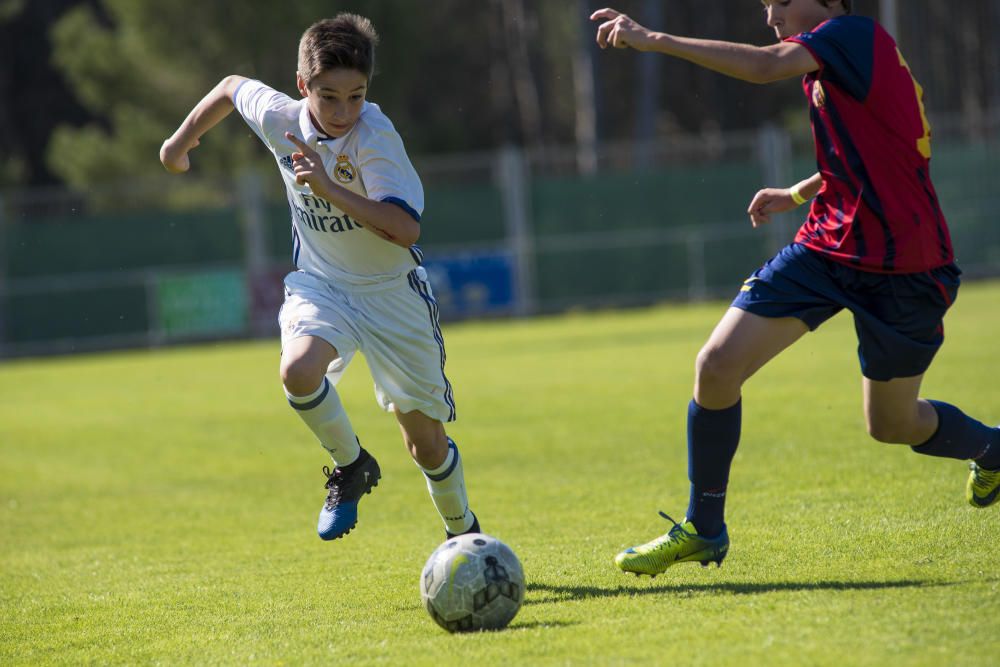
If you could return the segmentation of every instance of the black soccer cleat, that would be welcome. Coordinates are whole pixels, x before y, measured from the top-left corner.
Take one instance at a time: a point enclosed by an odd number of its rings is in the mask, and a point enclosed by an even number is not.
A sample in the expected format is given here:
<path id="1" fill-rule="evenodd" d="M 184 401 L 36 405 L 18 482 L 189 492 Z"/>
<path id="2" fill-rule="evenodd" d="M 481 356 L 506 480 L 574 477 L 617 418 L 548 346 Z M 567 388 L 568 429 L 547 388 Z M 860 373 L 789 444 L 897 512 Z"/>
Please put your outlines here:
<path id="1" fill-rule="evenodd" d="M 360 498 L 371 491 L 377 485 L 381 475 L 377 460 L 362 448 L 358 461 L 342 468 L 338 467 L 331 471 L 328 466 L 324 466 L 323 472 L 327 477 L 326 487 L 329 491 L 324 506 L 320 511 L 317 529 L 319 536 L 324 540 L 333 540 L 346 535 L 357 523 L 357 508 Z"/>

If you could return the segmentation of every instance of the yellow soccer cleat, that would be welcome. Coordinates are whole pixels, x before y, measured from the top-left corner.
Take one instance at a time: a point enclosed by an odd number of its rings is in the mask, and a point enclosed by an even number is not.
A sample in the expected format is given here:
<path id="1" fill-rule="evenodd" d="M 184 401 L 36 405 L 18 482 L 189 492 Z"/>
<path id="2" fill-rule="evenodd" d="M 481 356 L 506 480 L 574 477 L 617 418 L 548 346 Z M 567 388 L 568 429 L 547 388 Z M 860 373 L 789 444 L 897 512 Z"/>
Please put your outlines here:
<path id="1" fill-rule="evenodd" d="M 984 508 L 994 504 L 1000 496 L 1000 470 L 986 470 L 974 462 L 970 462 L 970 472 L 966 489 L 966 497 L 969 503 L 975 507 Z"/>
<path id="2" fill-rule="evenodd" d="M 674 524 L 668 533 L 646 544 L 630 548 L 618 554 L 615 559 L 615 563 L 622 571 L 640 575 L 645 574 L 654 577 L 664 571 L 673 564 L 683 562 L 700 562 L 704 567 L 713 561 L 720 566 L 728 551 L 729 545 L 728 533 L 725 526 L 719 535 L 713 538 L 706 538 L 698 535 L 695 526 L 685 519 L 683 523 L 678 523 L 661 511 L 662 516 Z"/>

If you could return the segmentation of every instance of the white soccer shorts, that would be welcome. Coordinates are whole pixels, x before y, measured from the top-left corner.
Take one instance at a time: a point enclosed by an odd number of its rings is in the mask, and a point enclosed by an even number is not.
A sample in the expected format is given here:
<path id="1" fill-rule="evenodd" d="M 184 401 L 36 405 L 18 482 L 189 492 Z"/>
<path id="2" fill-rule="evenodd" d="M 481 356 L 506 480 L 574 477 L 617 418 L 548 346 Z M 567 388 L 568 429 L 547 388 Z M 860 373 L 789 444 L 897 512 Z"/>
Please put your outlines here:
<path id="1" fill-rule="evenodd" d="M 438 309 L 425 269 L 418 267 L 395 281 L 361 288 L 342 289 L 331 282 L 302 271 L 291 272 L 285 279 L 285 300 L 278 317 L 283 348 L 289 341 L 302 336 L 317 336 L 335 347 L 340 356 L 329 367 L 327 377 L 336 386 L 356 352 L 360 351 L 365 357 L 375 384 L 376 399 L 383 409 L 391 412 L 395 408 L 404 413 L 418 410 L 429 417 L 445 422 L 453 421 L 456 415 L 452 388 L 444 373 L 446 355 L 438 318 Z"/>

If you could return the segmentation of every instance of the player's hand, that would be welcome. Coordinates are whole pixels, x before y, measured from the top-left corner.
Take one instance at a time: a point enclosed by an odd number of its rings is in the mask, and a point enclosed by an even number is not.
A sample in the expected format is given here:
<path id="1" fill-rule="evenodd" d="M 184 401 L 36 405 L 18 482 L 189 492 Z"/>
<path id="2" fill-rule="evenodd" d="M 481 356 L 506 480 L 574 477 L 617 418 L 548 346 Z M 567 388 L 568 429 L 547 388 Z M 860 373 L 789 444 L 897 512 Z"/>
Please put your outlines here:
<path id="1" fill-rule="evenodd" d="M 188 145 L 172 136 L 165 141 L 161 146 L 159 155 L 161 162 L 168 172 L 176 174 L 186 172 L 190 169 L 190 159 L 187 153 L 200 143 L 196 140 L 193 145 Z"/>
<path id="2" fill-rule="evenodd" d="M 298 151 L 291 155 L 296 181 L 299 185 L 309 184 L 315 192 L 321 192 L 330 180 L 319 154 L 295 135 L 287 131 L 284 136 L 297 147 Z"/>
<path id="3" fill-rule="evenodd" d="M 621 49 L 630 47 L 640 51 L 645 50 L 651 42 L 652 32 L 636 22 L 625 14 L 610 8 L 605 8 L 594 12 L 590 17 L 590 21 L 604 21 L 597 29 L 596 41 L 603 50 L 609 46 Z"/>
<path id="4" fill-rule="evenodd" d="M 748 208 L 748 213 L 754 228 L 770 223 L 772 215 L 783 213 L 797 207 L 788 189 L 765 188 L 757 192 Z"/>

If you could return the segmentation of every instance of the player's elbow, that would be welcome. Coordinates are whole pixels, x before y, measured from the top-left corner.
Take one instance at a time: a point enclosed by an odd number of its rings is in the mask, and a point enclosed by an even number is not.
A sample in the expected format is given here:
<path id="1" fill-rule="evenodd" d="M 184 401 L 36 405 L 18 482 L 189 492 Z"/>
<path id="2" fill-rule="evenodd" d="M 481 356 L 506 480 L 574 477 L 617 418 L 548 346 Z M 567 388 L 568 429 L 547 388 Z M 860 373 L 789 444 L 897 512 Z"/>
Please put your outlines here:
<path id="1" fill-rule="evenodd" d="M 399 245 L 407 248 L 413 245 L 419 240 L 421 229 L 420 223 L 414 215 L 410 211 L 394 206 L 394 211 L 395 221 L 393 233 L 393 241 Z"/>
<path id="2" fill-rule="evenodd" d="M 232 74 L 223 78 L 220 82 L 217 87 L 228 99 L 232 100 L 237 89 L 242 82 L 246 81 L 246 77 Z"/>
<path id="3" fill-rule="evenodd" d="M 420 228 L 419 223 L 415 223 L 412 227 L 408 225 L 401 237 L 397 238 L 396 242 L 403 247 L 408 248 L 418 242 L 420 235 Z"/>

